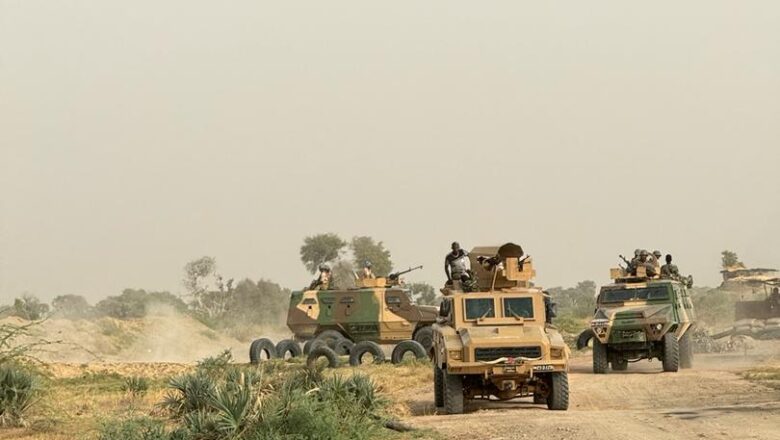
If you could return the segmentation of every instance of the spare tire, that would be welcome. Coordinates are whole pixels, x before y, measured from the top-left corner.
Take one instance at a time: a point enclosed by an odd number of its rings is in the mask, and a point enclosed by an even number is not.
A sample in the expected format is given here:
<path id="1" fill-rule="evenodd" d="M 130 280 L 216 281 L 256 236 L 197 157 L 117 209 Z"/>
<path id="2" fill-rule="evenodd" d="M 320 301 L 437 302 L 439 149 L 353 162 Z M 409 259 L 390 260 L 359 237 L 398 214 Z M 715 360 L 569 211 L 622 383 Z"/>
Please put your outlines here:
<path id="1" fill-rule="evenodd" d="M 385 356 L 381 347 L 376 343 L 372 341 L 363 341 L 358 343 L 352 348 L 349 359 L 350 366 L 358 366 L 362 364 L 362 356 L 369 352 L 374 358 L 373 364 L 382 364 L 385 360 Z"/>
<path id="2" fill-rule="evenodd" d="M 262 359 L 262 354 L 265 353 L 267 359 L 277 358 L 276 351 L 276 347 L 270 339 L 265 338 L 261 338 L 256 340 L 251 343 L 249 352 L 250 362 L 252 364 L 257 364 L 264 359 Z"/>
<path id="3" fill-rule="evenodd" d="M 426 352 L 432 347 L 433 343 L 433 330 L 431 326 L 426 326 L 417 330 L 413 337 L 414 340 L 421 344 Z"/>
<path id="4" fill-rule="evenodd" d="M 328 368 L 336 368 L 339 366 L 339 362 L 338 357 L 335 352 L 326 345 L 322 344 L 319 344 L 313 348 L 307 357 L 307 367 L 311 369 L 316 368 L 316 363 L 320 358 L 325 357 L 328 361 Z"/>
<path id="5" fill-rule="evenodd" d="M 337 342 L 345 338 L 339 331 L 330 329 L 332 330 L 326 330 L 318 334 L 314 339 L 319 340 L 325 341 L 330 348 L 334 349 Z"/>
<path id="6" fill-rule="evenodd" d="M 427 357 L 425 348 L 419 342 L 412 340 L 407 340 L 401 342 L 394 347 L 391 357 L 391 362 L 394 364 L 398 364 L 402 362 L 405 355 L 410 352 L 414 354 L 415 358 L 418 360 L 426 359 Z"/>
<path id="7" fill-rule="evenodd" d="M 316 339 L 307 340 L 303 347 L 303 353 L 304 355 L 308 355 L 311 351 L 314 348 L 319 345 L 327 345 L 326 341 Z"/>
<path id="8" fill-rule="evenodd" d="M 348 355 L 352 352 L 351 351 L 355 345 L 351 340 L 345 338 L 336 342 L 334 349 L 337 355 L 341 356 Z"/>
<path id="9" fill-rule="evenodd" d="M 587 348 L 589 341 L 595 336 L 591 328 L 586 330 L 582 331 L 577 338 L 576 343 L 576 349 L 581 350 Z"/>
<path id="10" fill-rule="evenodd" d="M 291 357 L 298 357 L 302 355 L 302 350 L 298 343 L 290 339 L 286 339 L 279 342 L 276 346 L 276 354 L 278 358 L 284 359 L 287 354 L 289 353 Z"/>

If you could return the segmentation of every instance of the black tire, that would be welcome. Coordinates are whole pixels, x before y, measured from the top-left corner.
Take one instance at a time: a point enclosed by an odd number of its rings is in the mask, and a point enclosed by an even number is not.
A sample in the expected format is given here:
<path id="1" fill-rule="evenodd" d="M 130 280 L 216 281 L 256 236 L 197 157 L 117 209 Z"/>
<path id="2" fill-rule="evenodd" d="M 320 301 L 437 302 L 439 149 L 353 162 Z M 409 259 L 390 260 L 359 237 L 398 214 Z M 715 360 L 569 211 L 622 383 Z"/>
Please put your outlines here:
<path id="1" fill-rule="evenodd" d="M 607 350 L 607 346 L 601 343 L 598 339 L 594 337 L 593 340 L 593 370 L 594 374 L 605 374 L 608 372 L 609 362 Z"/>
<path id="2" fill-rule="evenodd" d="M 270 339 L 265 338 L 261 338 L 253 341 L 250 346 L 249 355 L 251 364 L 257 364 L 262 361 L 262 354 L 265 353 L 268 359 L 276 358 L 276 347 Z"/>
<path id="3" fill-rule="evenodd" d="M 429 326 L 425 326 L 425 327 L 418 329 L 414 335 L 413 339 L 419 343 L 423 346 L 426 353 L 430 350 L 433 344 L 433 329 Z"/>
<path id="4" fill-rule="evenodd" d="M 310 353 L 312 349 L 319 345 L 327 345 L 326 341 L 315 339 L 314 339 L 306 341 L 303 347 L 303 353 L 306 357 Z"/>
<path id="5" fill-rule="evenodd" d="M 551 387 L 547 400 L 548 409 L 553 410 L 567 410 L 569 405 L 569 394 L 568 375 L 565 371 L 561 373 L 552 373 L 550 380 Z"/>
<path id="6" fill-rule="evenodd" d="M 383 351 L 379 345 L 372 341 L 363 341 L 356 344 L 351 351 L 349 359 L 350 366 L 358 366 L 362 364 L 362 356 L 369 352 L 374 358 L 373 364 L 382 364 L 385 360 L 385 356 Z"/>
<path id="7" fill-rule="evenodd" d="M 665 334 L 663 340 L 663 354 L 662 363 L 664 372 L 676 372 L 679 370 L 680 352 L 680 348 L 679 343 L 675 334 L 670 332 Z"/>
<path id="8" fill-rule="evenodd" d="M 443 372 L 443 379 L 444 409 L 447 414 L 462 414 L 464 409 L 464 404 L 463 381 L 462 376 L 458 375 L 453 375 Z"/>
<path id="9" fill-rule="evenodd" d="M 433 367 L 434 371 L 434 389 L 435 407 L 439 408 L 440 407 L 444 406 L 444 395 L 443 380 L 444 372 L 434 363 Z"/>
<path id="10" fill-rule="evenodd" d="M 427 358 L 425 347 L 418 342 L 413 340 L 407 340 L 401 342 L 394 347 L 391 356 L 391 362 L 394 364 L 398 364 L 402 362 L 404 357 L 407 353 L 412 352 L 417 360 L 422 360 Z"/>
<path id="11" fill-rule="evenodd" d="M 619 356 L 615 356 L 611 362 L 611 366 L 613 371 L 626 371 L 628 367 L 628 360 L 625 359 Z"/>
<path id="12" fill-rule="evenodd" d="M 290 339 L 286 339 L 279 342 L 276 346 L 276 356 L 279 358 L 284 359 L 287 354 L 289 353 L 291 357 L 298 357 L 302 355 L 302 351 L 300 345 L 296 342 Z"/>
<path id="13" fill-rule="evenodd" d="M 334 349 L 337 355 L 342 356 L 350 354 L 352 350 L 355 345 L 351 340 L 345 338 L 336 342 Z"/>
<path id="14" fill-rule="evenodd" d="M 316 363 L 321 357 L 325 357 L 328 361 L 328 368 L 337 368 L 339 365 L 339 361 L 338 357 L 334 351 L 324 344 L 319 344 L 313 348 L 307 357 L 307 367 L 311 369 L 316 368 Z"/>
<path id="15" fill-rule="evenodd" d="M 685 369 L 689 369 L 693 367 L 693 360 L 694 356 L 693 349 L 693 344 L 691 338 L 691 333 L 690 328 L 683 336 L 679 341 L 680 361 L 679 368 Z"/>
<path id="16" fill-rule="evenodd" d="M 596 338 L 592 330 L 593 329 L 587 329 L 581 332 L 576 341 L 576 349 L 581 350 L 587 347 L 590 340 Z"/>
<path id="17" fill-rule="evenodd" d="M 339 331 L 335 330 L 325 330 L 317 335 L 314 339 L 325 341 L 330 348 L 334 349 L 337 342 L 345 338 Z"/>

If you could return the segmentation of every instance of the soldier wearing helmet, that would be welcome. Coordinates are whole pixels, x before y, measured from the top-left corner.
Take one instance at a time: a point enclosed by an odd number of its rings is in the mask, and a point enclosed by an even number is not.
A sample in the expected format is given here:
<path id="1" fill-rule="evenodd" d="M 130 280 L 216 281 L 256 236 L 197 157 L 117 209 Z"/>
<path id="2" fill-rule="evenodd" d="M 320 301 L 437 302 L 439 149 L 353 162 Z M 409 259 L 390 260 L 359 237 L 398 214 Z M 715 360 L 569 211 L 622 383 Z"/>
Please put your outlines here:
<path id="1" fill-rule="evenodd" d="M 363 279 L 375 279 L 376 277 L 373 272 L 372 269 L 372 264 L 370 261 L 366 260 L 363 265 L 363 268 L 360 274 L 360 278 Z"/>
<path id="2" fill-rule="evenodd" d="M 330 267 L 326 264 L 320 264 L 319 269 L 320 273 L 317 279 L 313 280 L 310 285 L 310 289 L 325 290 L 329 289 L 333 282 L 333 280 Z"/>
<path id="3" fill-rule="evenodd" d="M 470 264 L 468 258 L 468 254 L 462 250 L 458 242 L 453 242 L 451 246 L 452 251 L 445 256 L 445 271 L 447 278 L 447 283 L 451 284 L 453 280 L 461 280 L 462 276 L 467 275 L 470 268 Z"/>

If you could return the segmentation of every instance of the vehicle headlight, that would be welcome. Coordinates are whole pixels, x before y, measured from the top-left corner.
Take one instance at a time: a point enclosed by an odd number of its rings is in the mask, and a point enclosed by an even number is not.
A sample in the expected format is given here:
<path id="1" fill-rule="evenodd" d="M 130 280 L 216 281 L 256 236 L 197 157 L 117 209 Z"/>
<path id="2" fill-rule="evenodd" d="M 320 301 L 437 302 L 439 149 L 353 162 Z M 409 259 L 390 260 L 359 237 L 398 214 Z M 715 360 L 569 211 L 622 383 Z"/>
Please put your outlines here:
<path id="1" fill-rule="evenodd" d="M 462 352 L 459 350 L 449 350 L 448 352 L 448 356 L 450 359 L 457 360 L 461 360 L 462 358 Z"/>
<path id="2" fill-rule="evenodd" d="M 553 358 L 562 358 L 563 356 L 563 349 L 561 348 L 551 348 L 550 351 L 550 356 Z"/>
<path id="3" fill-rule="evenodd" d="M 659 323 L 656 323 L 654 327 L 656 331 L 660 331 L 663 327 L 663 324 Z"/>

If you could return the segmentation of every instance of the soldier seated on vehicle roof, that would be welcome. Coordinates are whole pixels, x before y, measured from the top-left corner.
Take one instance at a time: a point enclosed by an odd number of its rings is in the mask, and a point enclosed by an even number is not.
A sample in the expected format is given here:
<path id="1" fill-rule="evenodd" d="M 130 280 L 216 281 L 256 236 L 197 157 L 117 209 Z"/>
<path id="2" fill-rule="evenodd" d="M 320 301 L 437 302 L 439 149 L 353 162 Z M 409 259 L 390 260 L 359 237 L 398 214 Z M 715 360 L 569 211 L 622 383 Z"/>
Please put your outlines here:
<path id="1" fill-rule="evenodd" d="M 330 288 L 333 284 L 333 279 L 330 267 L 322 263 L 319 267 L 320 273 L 317 279 L 313 280 L 309 287 L 312 290 L 326 290 Z"/>
<path id="2" fill-rule="evenodd" d="M 362 271 L 360 273 L 360 279 L 375 279 L 376 277 L 372 270 L 372 263 L 369 261 L 365 261 L 363 267 Z"/>
<path id="3" fill-rule="evenodd" d="M 466 273 L 470 268 L 470 264 L 467 253 L 461 248 L 458 242 L 453 242 L 451 246 L 452 251 L 445 256 L 445 273 L 447 277 L 447 284 L 452 284 L 453 280 L 460 280 L 461 276 Z"/>

